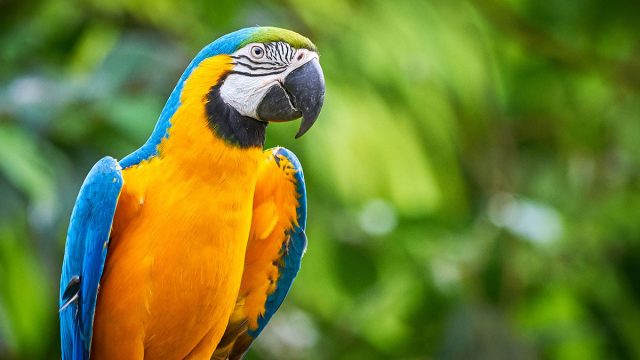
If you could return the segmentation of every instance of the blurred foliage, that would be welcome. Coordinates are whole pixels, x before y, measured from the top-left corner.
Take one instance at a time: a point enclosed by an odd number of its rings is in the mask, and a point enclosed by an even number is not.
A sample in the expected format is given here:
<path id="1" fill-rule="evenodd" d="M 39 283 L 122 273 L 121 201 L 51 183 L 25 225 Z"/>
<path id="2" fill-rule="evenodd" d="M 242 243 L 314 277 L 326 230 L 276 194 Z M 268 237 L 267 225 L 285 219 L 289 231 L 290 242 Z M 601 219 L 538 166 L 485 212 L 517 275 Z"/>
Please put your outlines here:
<path id="1" fill-rule="evenodd" d="M 0 332 L 0 359 L 59 358 L 57 311 L 58 280 L 68 218 L 80 184 L 93 163 L 106 154 L 121 158 L 144 142 L 179 75 L 200 48 L 226 32 L 256 24 L 291 28 L 309 36 L 318 45 L 327 82 L 327 99 L 319 122 L 307 136 L 294 142 L 296 123 L 269 127 L 268 146 L 279 144 L 296 151 L 305 167 L 309 194 L 309 249 L 290 297 L 249 354 L 250 359 L 372 359 L 376 358 L 505 359 L 640 359 L 640 28 L 636 1 L 435 0 L 431 1 L 341 0 L 220 1 L 130 0 L 126 1 L 4 0 L 0 2 Z"/>

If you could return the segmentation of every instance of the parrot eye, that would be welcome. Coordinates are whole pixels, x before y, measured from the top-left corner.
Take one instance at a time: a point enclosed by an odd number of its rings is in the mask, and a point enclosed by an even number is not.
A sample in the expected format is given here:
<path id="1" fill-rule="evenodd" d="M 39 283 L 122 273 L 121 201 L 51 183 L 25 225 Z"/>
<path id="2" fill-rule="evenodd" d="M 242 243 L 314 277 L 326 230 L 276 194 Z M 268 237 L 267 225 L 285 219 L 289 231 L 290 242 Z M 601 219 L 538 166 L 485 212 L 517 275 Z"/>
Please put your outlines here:
<path id="1" fill-rule="evenodd" d="M 264 55 L 264 50 L 259 46 L 255 46 L 251 48 L 251 54 L 254 58 L 259 59 L 263 57 Z"/>

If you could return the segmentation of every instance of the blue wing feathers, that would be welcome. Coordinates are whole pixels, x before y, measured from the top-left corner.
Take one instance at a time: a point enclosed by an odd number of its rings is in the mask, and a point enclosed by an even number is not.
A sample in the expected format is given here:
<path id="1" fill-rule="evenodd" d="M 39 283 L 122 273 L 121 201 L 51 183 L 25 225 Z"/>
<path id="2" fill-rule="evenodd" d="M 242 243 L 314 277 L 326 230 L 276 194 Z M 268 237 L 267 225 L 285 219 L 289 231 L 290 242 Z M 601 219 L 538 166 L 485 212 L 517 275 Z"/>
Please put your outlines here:
<path id="1" fill-rule="evenodd" d="M 279 266 L 280 275 L 277 282 L 275 291 L 268 296 L 265 306 L 265 312 L 263 316 L 258 319 L 258 329 L 249 332 L 249 335 L 254 338 L 258 336 L 281 305 L 287 295 L 300 268 L 302 258 L 306 249 L 307 244 L 307 240 L 305 232 L 306 224 L 307 210 L 306 191 L 302 167 L 295 154 L 287 149 L 279 147 L 274 155 L 280 155 L 286 157 L 293 166 L 296 171 L 294 176 L 298 201 L 298 206 L 296 210 L 298 223 L 289 233 L 289 242 L 283 242 L 282 253 L 285 254 Z"/>
<path id="2" fill-rule="evenodd" d="M 81 188 L 73 210 L 67 236 L 61 279 L 60 298 L 60 307 L 65 303 L 65 289 L 74 276 L 80 276 L 79 299 L 60 312 L 61 337 L 62 355 L 63 359 L 89 359 L 93 322 L 99 284 L 107 254 L 107 248 L 111 227 L 123 181 L 120 166 L 116 160 L 110 157 L 105 157 L 95 164 L 87 176 Z"/>

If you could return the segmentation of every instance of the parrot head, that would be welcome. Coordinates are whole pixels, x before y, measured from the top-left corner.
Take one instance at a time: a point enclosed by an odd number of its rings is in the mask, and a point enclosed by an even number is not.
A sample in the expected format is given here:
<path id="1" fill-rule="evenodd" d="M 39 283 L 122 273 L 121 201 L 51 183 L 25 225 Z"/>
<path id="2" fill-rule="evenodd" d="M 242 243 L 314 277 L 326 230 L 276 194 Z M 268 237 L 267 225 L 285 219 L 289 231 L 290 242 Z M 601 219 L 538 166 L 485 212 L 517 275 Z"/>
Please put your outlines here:
<path id="1" fill-rule="evenodd" d="M 271 27 L 253 27 L 243 29 L 226 35 L 213 42 L 202 50 L 187 69 L 181 80 L 185 89 L 181 96 L 181 101 L 187 101 L 184 93 L 189 86 L 190 82 L 200 84 L 197 91 L 189 97 L 204 102 L 210 125 L 220 136 L 235 144 L 247 146 L 257 146 L 264 142 L 264 129 L 268 123 L 288 121 L 303 118 L 296 139 L 304 134 L 314 123 L 318 117 L 324 100 L 325 87 L 323 73 L 319 63 L 319 56 L 315 46 L 309 39 L 292 31 Z M 177 88 L 181 87 L 180 81 Z"/>
<path id="2" fill-rule="evenodd" d="M 209 128 L 217 138 L 221 138 L 228 144 L 244 148 L 264 146 L 267 123 L 302 119 L 296 138 L 302 136 L 314 123 L 318 117 L 324 100 L 325 84 L 316 47 L 309 39 L 295 32 L 275 27 L 249 27 L 224 35 L 202 49 L 192 61 L 178 81 L 166 104 L 150 137 L 142 147 L 119 162 L 125 168 L 156 155 L 161 142 L 175 134 L 175 125 L 189 119 L 199 119 L 204 115 Z"/>
<path id="3" fill-rule="evenodd" d="M 242 115 L 264 122 L 290 121 L 302 117 L 302 122 L 296 137 L 301 136 L 312 126 L 319 114 L 323 103 L 325 89 L 323 73 L 319 63 L 319 57 L 315 47 L 308 39 L 288 30 L 273 28 L 258 28 L 259 30 L 249 36 L 240 44 L 239 48 L 230 55 L 233 60 L 233 68 L 220 86 L 220 96 L 223 101 L 230 105 Z"/>

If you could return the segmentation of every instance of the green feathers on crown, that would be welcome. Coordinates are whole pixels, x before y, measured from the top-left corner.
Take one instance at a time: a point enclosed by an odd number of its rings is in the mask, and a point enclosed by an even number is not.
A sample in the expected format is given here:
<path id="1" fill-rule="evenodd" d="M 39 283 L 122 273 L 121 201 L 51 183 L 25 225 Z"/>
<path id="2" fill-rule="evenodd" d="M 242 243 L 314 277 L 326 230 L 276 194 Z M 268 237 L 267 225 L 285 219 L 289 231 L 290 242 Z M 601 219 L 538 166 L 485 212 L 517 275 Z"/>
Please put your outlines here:
<path id="1" fill-rule="evenodd" d="M 302 48 L 317 51 L 316 46 L 307 38 L 293 31 L 275 27 L 258 27 L 256 32 L 243 41 L 240 45 L 240 47 L 244 46 L 250 43 L 263 43 L 284 41 L 295 48 Z"/>

